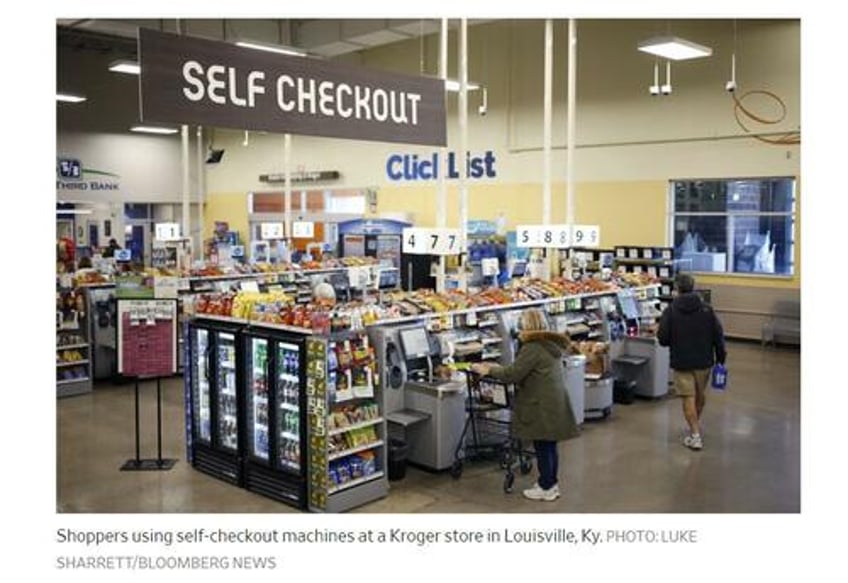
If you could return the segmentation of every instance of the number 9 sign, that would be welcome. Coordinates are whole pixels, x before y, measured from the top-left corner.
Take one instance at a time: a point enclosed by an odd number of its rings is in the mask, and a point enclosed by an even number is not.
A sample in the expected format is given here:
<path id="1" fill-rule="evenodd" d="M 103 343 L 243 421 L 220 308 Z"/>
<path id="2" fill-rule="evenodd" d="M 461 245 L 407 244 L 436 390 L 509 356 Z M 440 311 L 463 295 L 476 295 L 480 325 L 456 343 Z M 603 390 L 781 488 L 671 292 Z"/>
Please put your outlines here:
<path id="1" fill-rule="evenodd" d="M 600 227 L 597 225 L 575 225 L 573 228 L 573 241 L 575 246 L 592 247 L 598 247 L 600 244 Z"/>

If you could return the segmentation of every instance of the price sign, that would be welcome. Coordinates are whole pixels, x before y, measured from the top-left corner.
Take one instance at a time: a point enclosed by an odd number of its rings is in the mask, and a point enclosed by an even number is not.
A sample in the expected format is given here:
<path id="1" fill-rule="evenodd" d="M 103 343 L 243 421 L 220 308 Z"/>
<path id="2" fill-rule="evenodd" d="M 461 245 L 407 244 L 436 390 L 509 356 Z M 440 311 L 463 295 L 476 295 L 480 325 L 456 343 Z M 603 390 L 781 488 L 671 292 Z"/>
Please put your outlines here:
<path id="1" fill-rule="evenodd" d="M 403 252 L 410 254 L 439 255 L 455 255 L 460 253 L 463 248 L 460 231 L 456 229 L 424 228 L 405 228 L 402 235 L 403 241 Z"/>
<path id="2" fill-rule="evenodd" d="M 518 247 L 549 248 L 566 248 L 572 245 L 572 235 L 570 225 L 521 225 L 516 228 L 516 239 Z"/>
<path id="3" fill-rule="evenodd" d="M 241 291 L 254 292 L 260 292 L 259 286 L 257 281 L 240 281 L 240 287 Z"/>
<path id="4" fill-rule="evenodd" d="M 261 240 L 278 240 L 284 238 L 283 234 L 284 232 L 283 223 L 280 222 L 276 223 L 260 223 Z"/>
<path id="5" fill-rule="evenodd" d="M 597 225 L 574 225 L 572 229 L 572 244 L 576 246 L 591 247 L 598 247 L 600 244 L 600 227 Z"/>
<path id="6" fill-rule="evenodd" d="M 171 241 L 180 239 L 180 228 L 179 223 L 157 223 L 155 226 L 155 239 L 159 241 Z"/>
<path id="7" fill-rule="evenodd" d="M 293 238 L 310 239 L 314 238 L 314 223 L 310 221 L 297 221 L 292 223 L 292 234 Z"/>

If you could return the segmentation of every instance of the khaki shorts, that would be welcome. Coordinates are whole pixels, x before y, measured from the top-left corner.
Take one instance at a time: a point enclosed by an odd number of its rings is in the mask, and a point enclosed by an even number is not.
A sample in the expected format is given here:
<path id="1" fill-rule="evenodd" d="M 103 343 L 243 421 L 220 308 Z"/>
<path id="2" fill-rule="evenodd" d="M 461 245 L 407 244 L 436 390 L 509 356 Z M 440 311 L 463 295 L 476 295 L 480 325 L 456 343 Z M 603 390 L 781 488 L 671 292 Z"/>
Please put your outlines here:
<path id="1" fill-rule="evenodd" d="M 711 368 L 706 369 L 683 371 L 674 371 L 673 379 L 675 391 L 678 396 L 696 396 L 696 394 L 705 394 L 708 383 L 710 378 Z"/>

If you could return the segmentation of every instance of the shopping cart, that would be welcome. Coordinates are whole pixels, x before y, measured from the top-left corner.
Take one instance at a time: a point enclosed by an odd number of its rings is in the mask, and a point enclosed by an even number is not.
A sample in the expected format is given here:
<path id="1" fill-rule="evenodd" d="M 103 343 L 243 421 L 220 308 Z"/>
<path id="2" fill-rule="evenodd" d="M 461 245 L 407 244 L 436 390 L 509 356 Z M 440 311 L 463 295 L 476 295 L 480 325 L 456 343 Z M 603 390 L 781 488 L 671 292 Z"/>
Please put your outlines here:
<path id="1" fill-rule="evenodd" d="M 505 474 L 503 487 L 505 493 L 512 492 L 515 476 L 513 469 L 517 465 L 522 475 L 531 472 L 533 453 L 524 449 L 520 440 L 512 436 L 512 412 L 511 405 L 514 398 L 514 390 L 512 386 L 502 381 L 466 370 L 467 387 L 466 408 L 466 418 L 462 433 L 455 450 L 454 461 L 450 469 L 451 476 L 456 479 L 460 477 L 466 462 L 479 460 L 498 461 Z"/>

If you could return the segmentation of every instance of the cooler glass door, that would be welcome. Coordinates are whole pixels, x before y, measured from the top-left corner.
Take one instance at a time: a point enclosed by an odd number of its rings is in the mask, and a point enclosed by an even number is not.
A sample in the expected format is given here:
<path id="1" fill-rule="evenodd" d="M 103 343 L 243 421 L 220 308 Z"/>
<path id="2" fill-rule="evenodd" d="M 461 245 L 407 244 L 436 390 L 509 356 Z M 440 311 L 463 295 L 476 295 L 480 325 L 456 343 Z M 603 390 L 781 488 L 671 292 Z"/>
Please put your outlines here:
<path id="1" fill-rule="evenodd" d="M 236 389 L 236 355 L 235 336 L 229 333 L 219 332 L 217 336 L 217 347 L 218 365 L 216 373 L 217 389 L 218 424 L 217 433 L 218 443 L 221 448 L 236 451 L 238 446 L 237 404 Z"/>
<path id="2" fill-rule="evenodd" d="M 193 423 L 197 439 L 208 444 L 211 440 L 211 406 L 209 373 L 210 369 L 209 330 L 194 328 L 191 335 L 191 352 L 193 356 L 191 377 L 193 408 Z"/>
<path id="3" fill-rule="evenodd" d="M 269 458 L 269 415 L 268 372 L 269 342 L 266 338 L 249 337 L 248 341 L 246 358 L 247 398 L 247 432 L 250 455 L 267 462 Z"/>
<path id="4" fill-rule="evenodd" d="M 300 349 L 298 345 L 279 341 L 276 345 L 276 373 L 275 394 L 277 406 L 276 424 L 275 431 L 277 438 L 277 459 L 278 467 L 289 472 L 300 473 L 301 469 L 300 416 Z"/>

